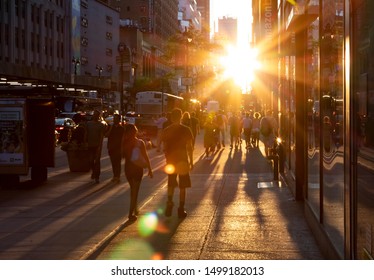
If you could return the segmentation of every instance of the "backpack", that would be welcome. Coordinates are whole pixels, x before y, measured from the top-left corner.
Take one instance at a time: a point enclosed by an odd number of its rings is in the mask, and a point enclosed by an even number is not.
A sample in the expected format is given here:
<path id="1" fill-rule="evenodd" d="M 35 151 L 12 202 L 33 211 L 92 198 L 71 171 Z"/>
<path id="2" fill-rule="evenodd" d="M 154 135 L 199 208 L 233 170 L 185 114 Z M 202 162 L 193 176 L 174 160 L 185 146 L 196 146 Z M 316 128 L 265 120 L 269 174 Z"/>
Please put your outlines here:
<path id="1" fill-rule="evenodd" d="M 217 115 L 216 120 L 217 125 L 219 126 L 223 126 L 224 122 L 223 121 L 223 116 L 221 115 Z"/>
<path id="2" fill-rule="evenodd" d="M 272 126 L 270 122 L 270 120 L 265 117 L 265 118 L 262 119 L 261 124 L 260 131 L 262 135 L 266 137 L 270 135 L 272 131 Z"/>

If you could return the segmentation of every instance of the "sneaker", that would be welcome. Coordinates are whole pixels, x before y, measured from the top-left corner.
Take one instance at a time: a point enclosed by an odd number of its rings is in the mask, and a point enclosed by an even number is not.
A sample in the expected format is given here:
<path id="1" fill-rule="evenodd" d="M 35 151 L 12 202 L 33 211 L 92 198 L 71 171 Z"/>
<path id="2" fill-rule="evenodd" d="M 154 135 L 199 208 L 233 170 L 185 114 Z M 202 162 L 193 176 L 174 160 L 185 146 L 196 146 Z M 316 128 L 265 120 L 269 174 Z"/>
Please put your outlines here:
<path id="1" fill-rule="evenodd" d="M 187 216 L 187 212 L 182 208 L 178 208 L 178 217 L 181 218 L 186 218 Z"/>
<path id="2" fill-rule="evenodd" d="M 173 204 L 174 206 L 173 202 L 167 202 L 165 213 L 166 218 L 167 217 L 170 217 L 172 214 Z"/>

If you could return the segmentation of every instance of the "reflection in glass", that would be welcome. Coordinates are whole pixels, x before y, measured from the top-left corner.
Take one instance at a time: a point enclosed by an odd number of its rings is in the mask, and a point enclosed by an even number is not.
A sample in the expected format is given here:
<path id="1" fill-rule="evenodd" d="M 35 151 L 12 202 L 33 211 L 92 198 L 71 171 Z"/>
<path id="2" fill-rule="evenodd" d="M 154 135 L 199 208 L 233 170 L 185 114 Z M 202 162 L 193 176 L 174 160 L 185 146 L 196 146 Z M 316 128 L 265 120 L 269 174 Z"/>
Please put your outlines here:
<path id="1" fill-rule="evenodd" d="M 320 136 L 320 113 L 319 102 L 320 104 L 319 95 L 319 78 L 320 74 L 319 67 L 319 17 L 308 27 L 308 40 L 307 45 L 308 47 L 306 61 L 307 59 L 306 80 L 308 100 L 307 105 L 307 143 L 308 151 L 307 155 L 308 157 L 307 162 L 308 170 L 307 187 L 308 185 L 307 196 L 308 202 L 318 218 L 320 214 Z"/>
<path id="2" fill-rule="evenodd" d="M 374 19 L 369 11 L 374 10 L 374 1 L 352 1 L 353 11 L 353 38 L 352 42 L 355 44 L 353 48 L 353 72 L 354 82 L 355 112 L 356 118 L 354 119 L 355 137 L 357 152 L 357 179 L 356 183 L 357 189 L 357 227 L 356 236 L 357 240 L 355 256 L 356 259 L 364 259 L 374 255 L 374 190 L 373 186 L 374 178 L 374 98 L 373 100 L 374 85 L 372 81 L 374 73 Z"/>
<path id="3" fill-rule="evenodd" d="M 343 93 L 343 67 L 344 17 L 344 4 L 343 0 L 322 0 L 322 19 L 323 25 L 321 29 L 321 88 L 320 115 L 322 122 L 321 130 L 323 166 L 323 224 L 332 242 L 340 255 L 344 256 L 344 160 L 343 137 L 344 126 L 343 111 L 344 96 Z"/>

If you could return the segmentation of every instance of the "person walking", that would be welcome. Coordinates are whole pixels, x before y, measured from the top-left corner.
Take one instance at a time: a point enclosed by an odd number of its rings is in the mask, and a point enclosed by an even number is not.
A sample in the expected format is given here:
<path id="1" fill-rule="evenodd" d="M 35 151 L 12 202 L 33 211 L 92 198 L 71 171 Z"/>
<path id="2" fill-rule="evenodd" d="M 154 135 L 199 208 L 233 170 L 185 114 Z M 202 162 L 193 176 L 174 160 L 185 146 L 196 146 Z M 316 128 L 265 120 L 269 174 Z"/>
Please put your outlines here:
<path id="1" fill-rule="evenodd" d="M 88 121 L 86 125 L 86 134 L 88 150 L 90 158 L 91 164 L 90 164 L 92 172 L 91 179 L 94 179 L 97 184 L 99 181 L 101 171 L 101 167 L 100 163 L 101 159 L 102 145 L 105 132 L 107 126 L 102 122 L 101 111 L 95 110 L 93 114 L 92 120 Z"/>
<path id="2" fill-rule="evenodd" d="M 254 117 L 252 121 L 252 145 L 254 145 L 254 147 L 258 147 L 259 145 L 260 126 L 261 115 L 259 112 L 255 112 L 254 115 Z"/>
<path id="3" fill-rule="evenodd" d="M 204 137 L 205 159 L 210 161 L 213 157 L 217 143 L 217 141 L 219 146 L 219 134 L 218 129 L 219 129 L 211 117 L 208 117 L 206 122 L 204 126 Z"/>
<path id="4" fill-rule="evenodd" d="M 113 173 L 113 177 L 111 181 L 115 183 L 120 183 L 121 165 L 121 155 L 122 139 L 124 132 L 124 128 L 121 124 L 121 118 L 119 114 L 113 114 L 113 124 L 110 126 L 106 135 L 108 139 L 107 144 L 108 153 L 111 161 L 112 169 Z"/>
<path id="5" fill-rule="evenodd" d="M 143 176 L 143 167 L 136 164 L 132 159 L 133 151 L 136 147 L 140 149 L 140 156 L 145 160 L 148 171 L 148 176 L 153 179 L 153 173 L 148 155 L 144 141 L 138 138 L 137 137 L 138 130 L 136 126 L 132 124 L 126 124 L 124 134 L 122 138 L 122 156 L 125 160 L 125 165 L 124 169 L 126 178 L 130 186 L 130 200 L 129 213 L 128 217 L 131 222 L 137 220 L 137 216 L 139 213 L 137 203 L 139 191 Z"/>
<path id="6" fill-rule="evenodd" d="M 162 114 L 159 118 L 154 121 L 157 127 L 157 144 L 156 142 L 157 148 L 157 152 L 159 152 L 161 151 L 161 147 L 162 143 L 161 140 L 161 136 L 163 128 L 163 124 L 167 121 L 166 115 L 167 114 L 163 113 Z"/>
<path id="7" fill-rule="evenodd" d="M 179 187 L 180 194 L 179 199 L 178 218 L 184 218 L 188 215 L 184 208 L 186 197 L 186 189 L 191 187 L 191 181 L 189 172 L 193 167 L 193 149 L 192 145 L 193 141 L 193 136 L 189 127 L 181 124 L 182 112 L 179 108 L 172 109 L 171 116 L 172 124 L 165 128 L 162 134 L 162 141 L 164 145 L 164 149 L 167 167 L 166 170 L 170 170 L 168 174 L 167 203 L 166 202 L 165 216 L 171 216 L 174 203 L 173 204 L 173 199 L 175 188 Z M 179 182 L 176 180 L 178 176 Z"/>
<path id="8" fill-rule="evenodd" d="M 196 114 L 197 113 L 193 112 L 191 114 L 191 129 L 193 136 L 193 149 L 195 146 L 196 138 L 200 133 L 200 124 L 199 120 L 196 116 Z"/>
<path id="9" fill-rule="evenodd" d="M 235 144 L 235 149 L 238 149 L 240 143 L 241 123 L 237 113 L 234 112 L 232 116 L 231 116 L 229 120 L 230 126 L 230 149 L 231 147 L 232 149 Z"/>
<path id="10" fill-rule="evenodd" d="M 249 112 L 246 112 L 244 117 L 242 120 L 242 126 L 244 137 L 244 138 L 246 145 L 246 149 L 249 149 L 251 144 L 251 140 L 250 142 L 251 136 L 252 124 L 252 120 L 250 117 L 250 116 Z"/>
<path id="11" fill-rule="evenodd" d="M 260 124 L 260 131 L 265 148 L 265 154 L 267 158 L 270 154 L 270 150 L 273 148 L 275 141 L 275 134 L 277 130 L 277 124 L 275 119 L 272 115 L 272 111 L 268 110 L 263 118 L 261 119 Z"/>
<path id="12" fill-rule="evenodd" d="M 223 110 L 219 110 L 217 115 L 216 116 L 214 121 L 218 127 L 218 132 L 219 140 L 218 149 L 220 149 L 222 144 L 222 147 L 225 147 L 225 138 L 228 122 L 228 120 Z"/>

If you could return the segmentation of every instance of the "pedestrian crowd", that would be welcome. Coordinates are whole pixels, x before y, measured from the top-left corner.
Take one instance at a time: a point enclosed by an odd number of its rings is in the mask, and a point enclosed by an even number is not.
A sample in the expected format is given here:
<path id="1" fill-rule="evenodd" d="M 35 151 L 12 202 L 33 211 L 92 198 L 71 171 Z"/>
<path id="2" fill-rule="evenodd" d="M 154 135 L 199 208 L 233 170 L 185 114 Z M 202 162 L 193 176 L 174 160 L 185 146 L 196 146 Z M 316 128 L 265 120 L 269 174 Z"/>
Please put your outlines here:
<path id="1" fill-rule="evenodd" d="M 157 127 L 156 146 L 150 145 L 139 136 L 139 131 L 135 124 L 123 124 L 120 114 L 114 114 L 112 123 L 108 126 L 101 116 L 101 112 L 96 110 L 93 115 L 92 120 L 85 122 L 78 115 L 75 120 L 78 125 L 73 132 L 71 141 L 78 143 L 86 143 L 87 149 L 87 156 L 90 162 L 91 176 L 95 183 L 99 183 L 101 169 L 100 164 L 103 140 L 106 136 L 108 154 L 111 162 L 113 177 L 110 181 L 116 184 L 120 182 L 122 158 L 124 161 L 124 173 L 130 187 L 129 220 L 135 221 L 139 212 L 137 202 L 141 184 L 144 174 L 144 169 L 148 170 L 148 177 L 153 178 L 153 172 L 147 150 L 150 147 L 156 147 L 157 152 L 164 152 L 166 163 L 165 171 L 168 177 L 167 186 L 167 199 L 164 213 L 168 218 L 173 213 L 175 189 L 179 188 L 179 201 L 177 212 L 179 219 L 188 216 L 185 209 L 186 195 L 186 190 L 191 187 L 190 172 L 194 167 L 193 154 L 196 138 L 204 129 L 204 136 L 205 160 L 211 160 L 214 156 L 215 152 L 226 147 L 227 137 L 229 141 L 229 147 L 236 150 L 241 149 L 243 142 L 245 145 L 245 149 L 258 148 L 260 139 L 264 144 L 266 156 L 269 156 L 274 145 L 275 138 L 278 133 L 278 125 L 270 110 L 263 114 L 259 112 L 248 111 L 244 112 L 234 112 L 227 114 L 222 110 L 207 114 L 203 119 L 194 112 L 184 112 L 180 109 L 176 108 L 171 111 L 154 119 L 155 126 Z"/>

